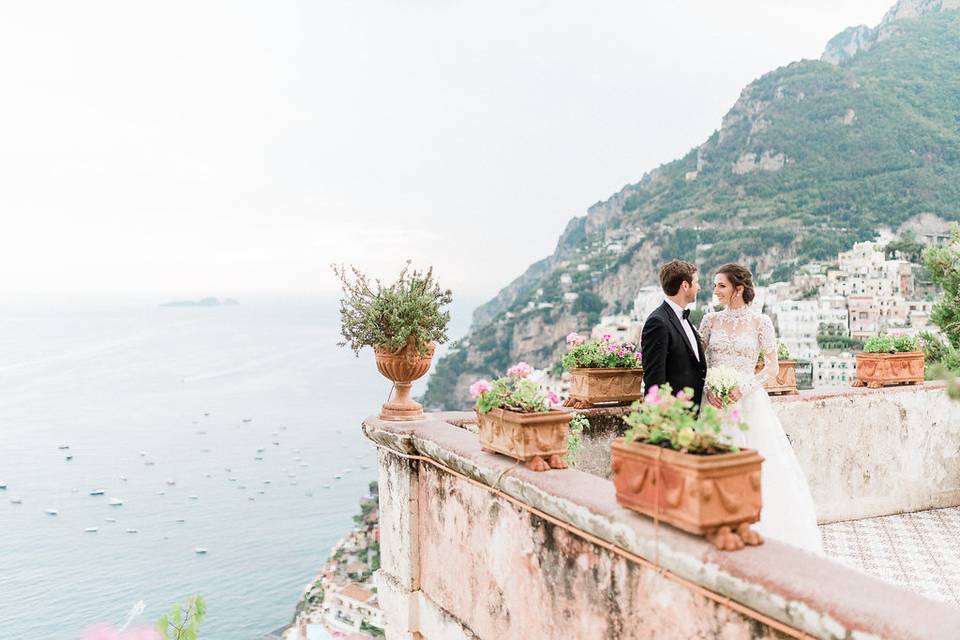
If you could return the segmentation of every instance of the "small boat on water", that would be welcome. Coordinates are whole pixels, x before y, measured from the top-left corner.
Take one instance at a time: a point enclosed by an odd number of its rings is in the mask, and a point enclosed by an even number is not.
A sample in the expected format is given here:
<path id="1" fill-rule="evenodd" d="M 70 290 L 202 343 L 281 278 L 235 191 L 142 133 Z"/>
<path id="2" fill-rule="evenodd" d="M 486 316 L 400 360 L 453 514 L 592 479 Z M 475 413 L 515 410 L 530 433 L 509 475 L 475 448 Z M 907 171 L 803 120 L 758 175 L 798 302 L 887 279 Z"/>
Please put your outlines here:
<path id="1" fill-rule="evenodd" d="M 281 425 L 280 430 L 285 430 L 283 431 L 287 430 L 287 427 L 286 426 L 282 426 Z"/>
<path id="2" fill-rule="evenodd" d="M 336 480 L 342 479 L 343 476 L 340 474 L 336 474 L 335 477 Z"/>
<path id="3" fill-rule="evenodd" d="M 365 470 L 369 468 L 369 466 L 367 465 L 361 465 L 361 469 Z"/>
<path id="4" fill-rule="evenodd" d="M 0 490 L 6 490 L 7 488 L 7 484 L 4 482 L 0 482 Z"/>
<path id="5" fill-rule="evenodd" d="M 262 461 L 264 459 L 263 456 L 255 456 L 255 460 L 258 461 Z"/>
<path id="6" fill-rule="evenodd" d="M 99 496 L 104 495 L 104 490 L 102 489 L 95 489 L 91 491 L 90 491 L 89 495 L 94 496 Z"/>
<path id="7" fill-rule="evenodd" d="M 346 469 L 345 469 L 343 473 L 346 474 L 347 474 L 351 473 L 352 469 L 348 468 Z"/>
<path id="8" fill-rule="evenodd" d="M 22 499 L 19 497 L 11 497 L 10 499 L 10 503 L 13 504 L 22 504 Z"/>
<path id="9" fill-rule="evenodd" d="M 202 555 L 207 554 L 207 549 L 200 547 L 195 547 L 194 552 L 198 555 Z"/>
<path id="10" fill-rule="evenodd" d="M 246 485 L 239 485 L 236 487 L 240 490 L 244 490 L 246 489 Z"/>
<path id="11" fill-rule="evenodd" d="M 116 523 L 116 519 L 114 518 L 106 518 L 106 522 L 111 523 Z"/>
<path id="12" fill-rule="evenodd" d="M 301 456 L 295 456 L 291 459 L 296 462 L 300 462 L 302 460 Z"/>
<path id="13" fill-rule="evenodd" d="M 288 472 L 290 473 L 287 473 L 288 478 L 295 478 L 296 476 L 296 474 L 292 472 Z"/>
<path id="14" fill-rule="evenodd" d="M 252 418 L 244 418 L 241 422 L 248 423 L 252 422 Z"/>
<path id="15" fill-rule="evenodd" d="M 145 466 L 153 466 L 155 465 L 155 461 L 145 461 Z"/>
<path id="16" fill-rule="evenodd" d="M 121 476 L 119 477 L 121 481 L 126 481 L 128 480 L 127 476 L 123 475 L 119 475 Z"/>
<path id="17" fill-rule="evenodd" d="M 73 455 L 71 454 L 69 454 L 65 456 L 65 460 L 67 461 L 71 461 L 73 459 Z"/>
<path id="18" fill-rule="evenodd" d="M 173 486 L 177 483 L 175 481 L 171 479 L 168 479 L 165 481 L 168 486 Z"/>
<path id="19" fill-rule="evenodd" d="M 268 485 L 266 484 L 271 484 L 271 480 L 268 479 L 263 481 L 263 484 Z"/>
<path id="20" fill-rule="evenodd" d="M 88 527 L 83 530 L 87 533 L 94 533 L 98 532 L 98 527 Z"/>
<path id="21" fill-rule="evenodd" d="M 236 482 L 237 480 L 237 478 L 235 477 L 230 477 L 229 476 L 228 481 L 232 482 Z"/>
<path id="22" fill-rule="evenodd" d="M 194 495 L 190 495 L 189 494 L 188 499 L 193 500 L 198 500 L 198 496 Z"/>
<path id="23" fill-rule="evenodd" d="M 213 476 L 208 472 L 205 472 L 204 475 L 205 477 L 210 478 Z"/>
<path id="24" fill-rule="evenodd" d="M 257 450 L 258 453 L 261 453 L 265 451 L 265 448 L 263 447 L 258 447 Z"/>
<path id="25" fill-rule="evenodd" d="M 53 516 L 59 515 L 58 514 L 58 510 L 56 509 L 52 509 L 52 508 L 46 510 L 46 514 Z"/>
<path id="26" fill-rule="evenodd" d="M 129 534 L 133 534 L 138 533 L 138 530 L 134 528 L 129 528 L 124 531 Z"/>
<path id="27" fill-rule="evenodd" d="M 58 446 L 58 449 L 62 450 L 66 450 L 70 448 L 70 445 L 68 444 L 62 444 Z"/>
<path id="28" fill-rule="evenodd" d="M 110 506 L 121 506 L 123 505 L 123 501 L 119 499 L 115 498 L 110 498 L 109 503 Z"/>
<path id="29" fill-rule="evenodd" d="M 300 462 L 299 467 L 307 467 L 310 465 L 307 463 L 301 463 Z"/>
<path id="30" fill-rule="evenodd" d="M 205 411 L 204 416 L 210 416 L 210 412 L 206 412 Z"/>
<path id="31" fill-rule="evenodd" d="M 142 457 L 146 456 L 146 452 L 142 450 L 139 453 L 140 456 Z"/>
<path id="32" fill-rule="evenodd" d="M 157 495 L 165 495 L 165 491 L 163 490 L 159 490 L 154 493 Z"/>
<path id="33" fill-rule="evenodd" d="M 183 518 L 177 518 L 176 521 L 178 523 L 184 523 L 185 521 L 185 519 Z"/>
<path id="34" fill-rule="evenodd" d="M 280 445 L 280 442 L 278 441 L 273 441 L 273 445 L 278 446 Z"/>
<path id="35" fill-rule="evenodd" d="M 331 485 L 329 484 L 324 484 L 323 487 L 325 489 L 330 489 L 331 487 Z"/>

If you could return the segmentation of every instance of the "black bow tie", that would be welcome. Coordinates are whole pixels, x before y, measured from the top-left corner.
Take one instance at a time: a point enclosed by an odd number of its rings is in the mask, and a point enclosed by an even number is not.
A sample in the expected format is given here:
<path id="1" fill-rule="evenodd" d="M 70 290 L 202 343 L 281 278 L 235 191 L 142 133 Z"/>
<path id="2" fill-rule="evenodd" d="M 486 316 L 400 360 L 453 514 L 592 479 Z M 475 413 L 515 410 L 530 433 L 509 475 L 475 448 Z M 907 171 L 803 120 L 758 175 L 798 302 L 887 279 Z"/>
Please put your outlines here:
<path id="1" fill-rule="evenodd" d="M 688 319 L 690 314 L 690 310 L 685 308 L 682 312 L 682 317 L 685 321 L 686 320 Z"/>

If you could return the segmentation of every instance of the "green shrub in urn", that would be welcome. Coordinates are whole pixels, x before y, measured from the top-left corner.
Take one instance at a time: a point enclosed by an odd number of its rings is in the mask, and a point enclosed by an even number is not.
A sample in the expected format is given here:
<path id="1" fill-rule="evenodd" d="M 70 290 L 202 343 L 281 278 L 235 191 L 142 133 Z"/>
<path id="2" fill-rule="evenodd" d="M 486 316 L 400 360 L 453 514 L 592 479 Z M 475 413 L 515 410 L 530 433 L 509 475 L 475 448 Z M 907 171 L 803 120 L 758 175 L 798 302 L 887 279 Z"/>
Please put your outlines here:
<path id="1" fill-rule="evenodd" d="M 452 303 L 452 292 L 448 289 L 444 290 L 435 282 L 432 267 L 425 272 L 410 269 L 411 261 L 407 261 L 395 282 L 385 287 L 378 279 L 371 282 L 370 278 L 356 268 L 331 265 L 341 283 L 344 295 L 340 302 L 343 341 L 337 345 L 350 347 L 358 356 L 363 346 L 378 347 L 390 352 L 404 348 L 412 338 L 420 355 L 426 355 L 431 343 L 444 343 L 448 340 L 447 329 L 451 315 L 442 308 Z"/>

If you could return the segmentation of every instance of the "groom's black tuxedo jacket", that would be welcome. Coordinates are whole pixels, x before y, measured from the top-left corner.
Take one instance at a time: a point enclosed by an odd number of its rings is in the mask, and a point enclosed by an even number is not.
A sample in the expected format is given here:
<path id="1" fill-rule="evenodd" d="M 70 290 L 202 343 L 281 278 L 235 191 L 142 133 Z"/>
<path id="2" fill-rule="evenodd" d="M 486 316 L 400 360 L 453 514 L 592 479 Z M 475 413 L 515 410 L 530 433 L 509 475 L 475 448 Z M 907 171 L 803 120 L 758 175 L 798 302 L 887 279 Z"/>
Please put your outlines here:
<path id="1" fill-rule="evenodd" d="M 697 345 L 691 345 L 678 316 L 666 301 L 649 315 L 642 329 L 641 345 L 644 380 L 646 388 L 656 385 L 670 384 L 675 394 L 686 386 L 694 390 L 694 401 L 697 405 L 701 403 L 707 368 L 701 339 L 695 328 L 693 332 L 696 339 Z M 699 356 L 698 362 L 694 349 Z"/>

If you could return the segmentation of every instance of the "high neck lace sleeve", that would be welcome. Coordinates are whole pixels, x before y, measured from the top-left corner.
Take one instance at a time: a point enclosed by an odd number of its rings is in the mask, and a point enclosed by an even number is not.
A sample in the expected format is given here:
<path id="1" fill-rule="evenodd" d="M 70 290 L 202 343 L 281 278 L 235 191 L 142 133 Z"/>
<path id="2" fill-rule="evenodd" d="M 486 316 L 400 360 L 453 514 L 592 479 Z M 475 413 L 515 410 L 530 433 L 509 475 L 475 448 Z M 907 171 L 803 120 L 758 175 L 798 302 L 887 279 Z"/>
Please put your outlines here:
<path id="1" fill-rule="evenodd" d="M 768 316 L 761 314 L 757 316 L 758 325 L 757 330 L 759 345 L 759 350 L 763 355 L 763 367 L 752 380 L 745 384 L 741 393 L 745 394 L 776 378 L 779 368 L 775 331 L 771 320 Z"/>

